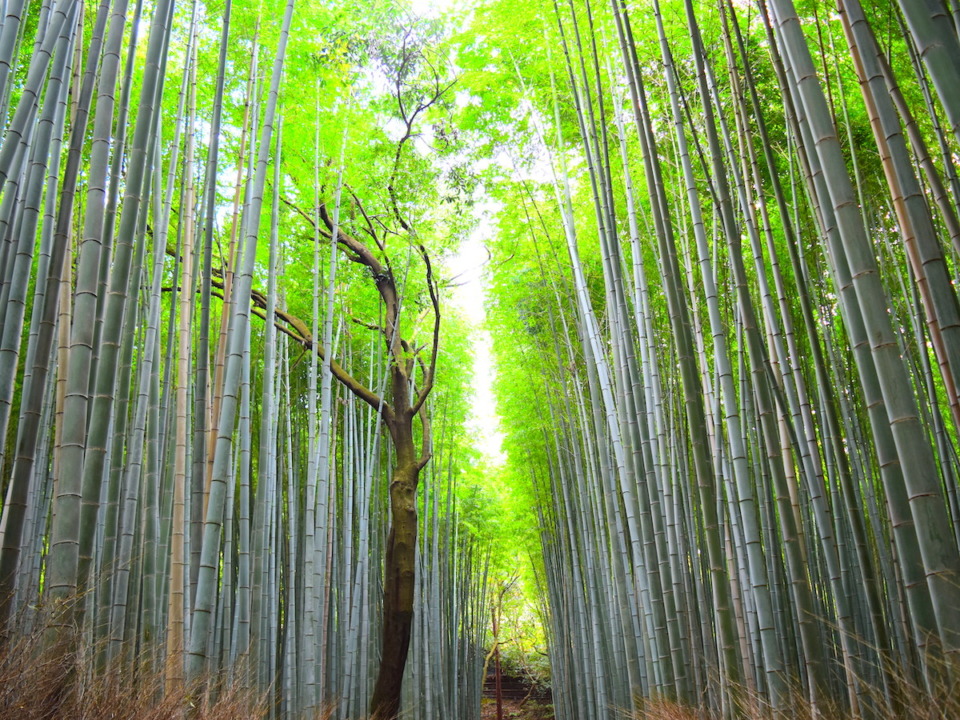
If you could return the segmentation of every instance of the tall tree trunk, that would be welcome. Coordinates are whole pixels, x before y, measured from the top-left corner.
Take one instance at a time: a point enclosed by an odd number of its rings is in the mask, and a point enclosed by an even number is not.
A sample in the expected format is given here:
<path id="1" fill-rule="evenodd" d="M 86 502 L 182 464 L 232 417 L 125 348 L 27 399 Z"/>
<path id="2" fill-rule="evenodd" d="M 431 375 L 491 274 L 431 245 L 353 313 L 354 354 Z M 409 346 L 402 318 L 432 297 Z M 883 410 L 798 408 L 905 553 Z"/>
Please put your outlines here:
<path id="1" fill-rule="evenodd" d="M 380 667 L 371 702 L 371 720 L 394 720 L 399 716 L 402 681 L 410 643 L 414 609 L 417 526 L 416 493 L 421 467 L 414 444 L 413 427 L 413 412 L 398 412 L 398 417 L 387 421 L 387 427 L 394 444 L 396 463 L 391 474 L 390 488 L 391 524 L 386 547 L 383 607 L 383 620 Z M 401 393 L 405 395 L 407 381 L 399 367 L 392 371 L 394 394 L 402 386 Z"/>

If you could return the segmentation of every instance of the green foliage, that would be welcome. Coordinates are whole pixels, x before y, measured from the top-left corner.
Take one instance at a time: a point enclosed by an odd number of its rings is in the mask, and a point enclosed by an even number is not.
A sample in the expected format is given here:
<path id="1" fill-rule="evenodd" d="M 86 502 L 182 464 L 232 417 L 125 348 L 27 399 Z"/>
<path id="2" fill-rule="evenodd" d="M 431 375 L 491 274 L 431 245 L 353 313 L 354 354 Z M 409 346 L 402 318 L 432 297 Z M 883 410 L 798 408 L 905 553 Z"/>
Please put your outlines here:
<path id="1" fill-rule="evenodd" d="M 702 95 L 684 0 L 658 2 L 684 117 L 674 118 L 653 4 L 491 0 L 418 19 L 405 0 L 298 3 L 280 92 L 283 144 L 270 150 L 280 187 L 251 187 L 284 0 L 232 3 L 229 41 L 220 42 L 225 0 L 175 6 L 158 116 L 155 202 L 143 215 L 147 250 L 166 234 L 163 296 L 153 302 L 142 289 L 127 298 L 125 347 L 134 359 L 102 427 L 131 425 L 140 396 L 151 400 L 146 428 L 118 430 L 110 439 L 112 466 L 85 490 L 84 506 L 97 509 L 95 572 L 105 573 L 124 529 L 135 567 L 130 591 L 117 590 L 117 607 L 97 607 L 96 634 L 119 622 L 120 642 L 148 644 L 168 609 L 132 628 L 133 608 L 172 594 L 167 577 L 136 575 L 170 564 L 174 488 L 205 493 L 207 433 L 225 384 L 217 372 L 177 410 L 179 361 L 184 361 L 184 381 L 239 337 L 220 298 L 232 291 L 253 192 L 264 192 L 253 283 L 258 314 L 265 315 L 270 228 L 279 239 L 278 317 L 254 319 L 249 345 L 252 420 L 233 435 L 235 444 L 263 436 L 246 455 L 231 447 L 227 509 L 222 540 L 214 541 L 218 623 L 214 656 L 233 674 L 242 592 L 237 590 L 252 525 L 277 555 L 260 563 L 277 605 L 258 619 L 276 654 L 277 692 L 291 708 L 308 663 L 300 639 L 323 625 L 326 679 L 365 687 L 377 612 L 360 604 L 380 587 L 390 449 L 371 409 L 334 388 L 330 488 L 309 508 L 317 427 L 310 372 L 326 309 L 331 237 L 320 208 L 332 213 L 341 177 L 340 227 L 391 269 L 400 297 L 405 361 L 429 357 L 435 323 L 426 257 L 440 289 L 441 323 L 437 376 L 426 408 L 433 426 L 432 461 L 419 487 L 421 557 L 470 582 L 472 622 L 488 625 L 491 598 L 497 598 L 505 664 L 545 681 L 547 645 L 624 675 L 630 646 L 661 637 L 645 688 L 680 695 L 696 686 L 714 706 L 725 704 L 706 679 L 721 659 L 711 643 L 722 574 L 731 570 L 751 681 L 762 685 L 777 673 L 812 678 L 810 647 L 821 645 L 831 693 L 859 672 L 884 673 L 883 641 L 867 636 L 851 671 L 831 622 L 849 636 L 838 611 L 847 593 L 858 603 L 849 621 L 878 631 L 895 625 L 907 672 L 925 672 L 910 603 L 929 572 L 898 586 L 914 558 L 888 546 L 913 517 L 889 512 L 887 476 L 907 449 L 879 443 L 884 397 L 861 386 L 869 337 L 854 345 L 826 217 L 833 196 L 805 174 L 823 143 L 793 136 L 794 81 L 778 73 L 781 45 L 757 10 L 790 3 L 692 3 L 710 75 Z M 927 476 L 950 496 L 950 528 L 957 526 L 957 440 L 946 373 L 954 360 L 941 351 L 904 242 L 903 216 L 834 2 L 798 0 L 800 40 L 815 51 L 808 82 L 825 90 L 824 126 L 839 128 L 838 160 L 854 177 L 860 223 L 871 241 L 859 255 L 878 260 L 884 315 L 905 368 L 904 394 L 917 396 L 918 437 L 935 439 L 938 464 Z M 47 576 L 49 500 L 60 468 L 64 369 L 45 351 L 43 407 L 26 408 L 24 359 L 36 346 L 27 299 L 27 321 L 4 358 L 11 388 L 0 489 L 9 494 L 18 434 L 40 439 L 24 500 L 8 500 L 4 520 L 32 513 L 17 565 L 18 603 L 32 608 Z M 938 243 L 949 244 L 939 203 L 957 209 L 956 140 L 897 2 L 882 0 L 863 9 L 908 104 L 951 198 L 920 185 Z M 484 457 L 471 419 L 475 328 L 452 307 L 451 260 L 477 224 L 477 207 L 491 210 L 485 327 L 491 332 L 505 459 Z M 381 281 L 354 253 L 335 248 L 334 358 L 360 383 L 389 400 Z M 130 80 L 104 90 L 130 102 L 124 128 L 113 110 L 111 155 L 117 151 L 119 219 L 135 211 L 127 176 L 156 5 L 146 2 L 139 22 L 128 22 L 121 55 L 133 39 Z M 206 207 L 183 190 L 213 186 L 214 288 L 208 346 L 199 348 L 202 294 L 183 285 L 183 244 L 190 230 L 200 254 Z M 754 618 L 767 584 L 736 563 L 756 547 L 775 590 L 785 666 L 766 676 Z M 6 133 L 44 29 L 46 4 L 31 2 L 25 15 L 2 112 Z M 14 266 L 27 165 L 49 161 L 50 149 L 34 147 L 3 189 L 4 294 Z M 624 64 L 615 9 L 627 10 L 649 117 L 642 116 Z M 824 620 L 817 643 L 797 644 L 809 619 L 790 592 L 808 587 Z M 140 379 L 151 309 L 160 317 L 160 358 L 153 377 Z M 78 198 L 55 197 L 82 228 L 90 138 L 83 144 Z M 39 224 L 26 297 L 44 286 L 38 272 L 53 219 Z M 74 73 L 81 74 L 98 4 L 84 3 Z M 723 561 L 706 567 L 714 506 L 718 507 Z M 216 103 L 223 105 L 218 165 L 206 176 Z M 330 536 L 317 570 L 307 582 L 298 563 Z M 682 652 L 700 676 L 666 681 Z M 285 333 L 276 356 L 266 353 L 266 329 L 273 322 Z M 844 557 L 843 596 L 828 577 L 833 554 Z M 184 527 L 198 544 L 204 519 L 196 504 Z M 655 598 L 644 584 L 662 570 L 674 578 Z M 709 109 L 730 146 L 710 148 Z M 226 53 L 224 94 L 215 93 L 221 45 Z M 275 387 L 262 387 L 269 362 L 282 374 Z M 661 627 L 649 607 L 675 603 Z M 746 48 L 742 58 L 731 34 L 734 13 Z M 666 283 L 673 252 L 679 269 L 677 289 Z M 197 464 L 175 478 L 173 455 Z M 741 523 L 755 519 L 764 530 L 751 541 Z M 945 278 L 956 276 L 957 256 L 946 253 Z M 820 501 L 833 516 L 829 528 L 814 512 Z M 720 297 L 705 296 L 709 265 Z M 176 318 L 182 311 L 188 320 L 181 349 Z M 111 226 L 102 235 L 112 253 L 119 239 Z M 188 138 L 197 146 L 193 165 L 184 165 Z M 349 647 L 354 665 L 337 664 L 338 651 Z M 957 301 L 948 279 L 939 305 Z M 785 559 L 802 544 L 803 568 Z M 719 176 L 728 176 L 731 198 L 721 198 Z M 822 181 L 835 192 L 844 168 Z M 77 103 L 77 87 L 54 102 Z M 155 209 L 170 201 L 169 226 Z M 837 532 L 834 551 L 817 545 Z M 745 327 L 755 305 L 760 328 Z M 307 601 L 314 579 L 328 583 Z M 105 517 L 129 500 L 110 527 Z M 250 498 L 274 491 L 268 506 Z M 145 467 L 124 465 L 142 453 Z"/>

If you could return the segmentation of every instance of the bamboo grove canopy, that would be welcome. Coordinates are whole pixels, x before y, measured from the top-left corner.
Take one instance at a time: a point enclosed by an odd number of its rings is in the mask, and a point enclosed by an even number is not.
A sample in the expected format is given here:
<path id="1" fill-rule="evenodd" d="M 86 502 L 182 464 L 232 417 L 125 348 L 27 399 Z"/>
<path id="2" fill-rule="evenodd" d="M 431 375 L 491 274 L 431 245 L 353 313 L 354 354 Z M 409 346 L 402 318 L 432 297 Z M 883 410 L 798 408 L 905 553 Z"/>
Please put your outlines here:
<path id="1" fill-rule="evenodd" d="M 0 28 L 0 452 L 0 619 L 4 652 L 25 641 L 79 658 L 70 687 L 110 675 L 201 706 L 239 687 L 271 717 L 479 718 L 492 596 L 517 557 L 532 558 L 525 586 L 545 626 L 555 713 L 566 720 L 612 719 L 663 696 L 717 715 L 787 716 L 798 701 L 823 716 L 900 717 L 916 702 L 945 708 L 960 672 L 960 219 L 960 4 L 955 0 L 528 0 L 480 0 L 444 10 L 406 2 L 5 0 Z M 491 344 L 505 458 L 481 458 L 471 414 L 471 344 Z M 457 250 L 484 236 L 487 341 L 455 309 Z"/>

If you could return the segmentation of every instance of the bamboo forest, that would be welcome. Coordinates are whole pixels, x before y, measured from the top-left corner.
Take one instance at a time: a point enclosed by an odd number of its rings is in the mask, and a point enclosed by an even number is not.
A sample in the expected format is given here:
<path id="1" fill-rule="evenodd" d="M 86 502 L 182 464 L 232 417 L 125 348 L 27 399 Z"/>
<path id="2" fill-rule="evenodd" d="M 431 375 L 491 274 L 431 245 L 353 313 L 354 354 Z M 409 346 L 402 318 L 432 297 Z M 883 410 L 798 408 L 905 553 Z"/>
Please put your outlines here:
<path id="1" fill-rule="evenodd" d="M 0 720 L 503 720 L 954 719 L 960 710 L 960 0 L 0 0 Z"/>

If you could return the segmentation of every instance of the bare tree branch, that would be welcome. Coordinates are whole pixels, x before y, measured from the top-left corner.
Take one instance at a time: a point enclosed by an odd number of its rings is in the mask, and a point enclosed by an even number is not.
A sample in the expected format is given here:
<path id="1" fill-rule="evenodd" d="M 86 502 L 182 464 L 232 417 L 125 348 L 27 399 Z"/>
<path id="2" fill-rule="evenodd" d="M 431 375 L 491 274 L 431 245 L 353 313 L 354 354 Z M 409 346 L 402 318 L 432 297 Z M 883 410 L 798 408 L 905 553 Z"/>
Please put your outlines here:
<path id="1" fill-rule="evenodd" d="M 429 364 L 425 371 L 424 383 L 418 392 L 413 407 L 415 412 L 419 411 L 433 387 L 438 355 L 441 315 L 437 284 L 429 257 L 423 245 L 418 242 L 417 247 L 426 268 L 426 279 L 434 314 L 434 323 L 431 356 Z"/>

